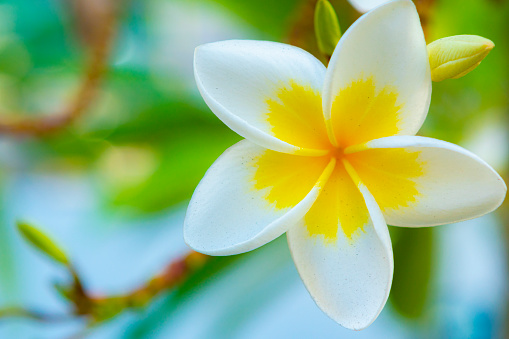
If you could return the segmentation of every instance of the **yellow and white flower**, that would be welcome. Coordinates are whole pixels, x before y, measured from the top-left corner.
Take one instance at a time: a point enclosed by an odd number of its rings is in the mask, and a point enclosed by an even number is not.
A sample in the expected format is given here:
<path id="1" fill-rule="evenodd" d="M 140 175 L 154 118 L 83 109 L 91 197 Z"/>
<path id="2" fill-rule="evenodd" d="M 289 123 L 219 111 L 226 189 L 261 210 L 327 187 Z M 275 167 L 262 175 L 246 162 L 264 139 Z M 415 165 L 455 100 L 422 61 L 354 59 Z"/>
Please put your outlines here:
<path id="1" fill-rule="evenodd" d="M 502 179 L 489 165 L 467 150 L 443 141 L 415 136 L 427 115 L 431 94 L 430 69 L 426 45 L 415 7 L 410 0 L 397 0 L 370 11 L 351 26 L 338 43 L 327 69 L 313 56 L 301 49 L 280 43 L 257 41 L 225 41 L 198 46 L 195 53 L 195 75 L 199 90 L 211 110 L 228 126 L 246 139 L 229 148 L 210 168 L 194 193 L 187 212 L 184 230 L 185 241 L 196 251 L 212 255 L 232 255 L 252 250 L 286 233 L 294 261 L 305 285 L 320 308 L 329 316 L 345 327 L 358 330 L 366 327 L 374 321 L 386 303 L 393 276 L 393 255 L 387 224 L 410 227 L 439 225 L 477 217 L 496 209 L 505 197 L 506 187 Z"/>

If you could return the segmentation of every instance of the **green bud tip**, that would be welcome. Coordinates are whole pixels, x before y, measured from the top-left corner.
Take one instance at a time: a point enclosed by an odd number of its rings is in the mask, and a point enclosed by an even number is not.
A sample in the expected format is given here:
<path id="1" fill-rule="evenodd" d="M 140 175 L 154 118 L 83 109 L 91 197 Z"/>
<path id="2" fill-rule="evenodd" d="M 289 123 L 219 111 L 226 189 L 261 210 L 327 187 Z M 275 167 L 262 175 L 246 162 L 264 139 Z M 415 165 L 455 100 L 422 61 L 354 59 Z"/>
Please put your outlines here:
<path id="1" fill-rule="evenodd" d="M 19 231 L 26 241 L 30 243 L 34 247 L 48 256 L 54 260 L 65 265 L 69 265 L 69 261 L 64 251 L 48 236 L 40 230 L 33 226 L 25 222 L 17 222 L 17 226 Z"/>
<path id="2" fill-rule="evenodd" d="M 334 9 L 328 0 L 320 0 L 316 3 L 314 18 L 314 25 L 317 42 L 320 52 L 327 56 L 331 56 L 341 36 L 341 33 L 338 18 Z"/>

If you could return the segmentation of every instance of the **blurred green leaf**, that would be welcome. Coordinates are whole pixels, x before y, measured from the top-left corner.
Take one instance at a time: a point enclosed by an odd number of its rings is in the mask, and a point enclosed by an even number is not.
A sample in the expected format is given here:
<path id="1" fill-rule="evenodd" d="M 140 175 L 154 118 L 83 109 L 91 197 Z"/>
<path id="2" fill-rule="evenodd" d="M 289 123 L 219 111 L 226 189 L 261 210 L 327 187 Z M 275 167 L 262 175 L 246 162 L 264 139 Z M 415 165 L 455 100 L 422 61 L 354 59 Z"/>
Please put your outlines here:
<path id="1" fill-rule="evenodd" d="M 126 206 L 142 212 L 153 212 L 162 210 L 190 198 L 196 186 L 215 159 L 230 146 L 242 138 L 225 126 L 207 107 L 200 98 L 186 93 L 182 93 L 169 96 L 161 93 L 149 83 L 143 74 L 116 73 L 117 81 L 130 79 L 131 85 L 138 84 L 128 88 L 112 86 L 121 97 L 129 97 L 135 102 L 137 111 L 124 113 L 131 117 L 112 128 L 110 132 L 100 131 L 106 135 L 105 140 L 114 147 L 125 145 L 137 145 L 152 149 L 157 161 L 155 171 L 144 181 L 123 187 L 116 187 L 113 191 L 107 192 L 110 201 L 116 206 Z M 87 138 L 94 138 L 94 131 L 88 133 Z M 67 145 L 68 141 L 61 144 Z"/>
<path id="2" fill-rule="evenodd" d="M 64 251 L 48 236 L 40 230 L 33 226 L 27 223 L 23 222 L 17 222 L 17 226 L 19 231 L 27 242 L 52 259 L 62 264 L 67 265 L 70 263 Z"/>
<path id="3" fill-rule="evenodd" d="M 222 132 L 217 132 L 200 128 L 196 128 L 191 131 L 184 130 L 173 135 L 173 139 L 162 151 L 161 161 L 157 169 L 149 179 L 134 187 L 128 187 L 118 192 L 114 199 L 114 204 L 130 206 L 145 212 L 155 212 L 176 204 L 191 197 L 192 193 L 206 171 L 219 155 L 240 138 L 233 133 L 225 136 Z"/>
<path id="4" fill-rule="evenodd" d="M 31 65 L 31 61 L 28 52 L 22 42 L 14 36 L 0 36 L 0 73 L 18 77 L 25 75 L 28 72 Z"/>
<path id="5" fill-rule="evenodd" d="M 44 1 L 18 0 L 5 0 L 1 3 L 5 5 L 4 10 L 11 8 L 15 10 L 10 13 L 14 24 L 14 33 L 21 37 L 33 61 L 34 66 L 44 68 L 50 66 L 56 66 L 68 61 L 70 56 L 76 55 L 76 49 L 69 42 L 74 41 L 68 37 L 72 35 L 69 17 L 64 4 L 59 6 L 52 2 Z"/>
<path id="6" fill-rule="evenodd" d="M 281 0 L 277 1 L 269 0 L 247 1 L 229 0 L 211 0 L 222 5 L 262 32 L 274 38 L 280 38 L 287 32 L 288 27 L 295 15 L 295 11 L 305 2 L 301 0 Z"/>
<path id="7" fill-rule="evenodd" d="M 396 240 L 393 244 L 394 260 L 394 274 L 391 292 L 389 299 L 390 303 L 399 314 L 407 318 L 416 319 L 423 315 L 430 294 L 434 257 L 434 230 L 431 228 L 401 228 L 391 227 L 391 239 Z"/>

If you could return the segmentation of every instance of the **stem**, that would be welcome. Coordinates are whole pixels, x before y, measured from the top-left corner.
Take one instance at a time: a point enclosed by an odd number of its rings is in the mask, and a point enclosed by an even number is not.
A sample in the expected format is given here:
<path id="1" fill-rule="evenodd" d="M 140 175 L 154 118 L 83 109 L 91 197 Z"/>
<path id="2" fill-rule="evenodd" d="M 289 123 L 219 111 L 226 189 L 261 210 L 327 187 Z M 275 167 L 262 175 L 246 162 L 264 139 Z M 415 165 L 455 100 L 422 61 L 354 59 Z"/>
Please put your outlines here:
<path id="1" fill-rule="evenodd" d="M 92 299 L 99 303 L 102 303 L 108 300 L 122 300 L 125 308 L 136 307 L 140 307 L 147 304 L 160 293 L 176 287 L 183 282 L 193 274 L 204 267 L 211 257 L 194 251 L 190 251 L 189 253 L 171 262 L 161 273 L 150 279 L 142 286 L 124 295 L 108 297 L 104 298 Z"/>
<path id="2" fill-rule="evenodd" d="M 0 319 L 4 318 L 13 317 L 26 318 L 38 321 L 45 322 L 57 322 L 66 321 L 74 319 L 74 314 L 52 314 L 39 311 L 26 309 L 21 307 L 11 307 L 0 310 Z"/>
<path id="3" fill-rule="evenodd" d="M 171 262 L 163 271 L 147 281 L 146 283 L 130 292 L 121 295 L 103 296 L 94 295 L 86 290 L 83 286 L 79 277 L 75 270 L 70 265 L 68 268 L 73 278 L 72 287 L 72 292 L 68 297 L 70 301 L 74 306 L 74 310 L 68 314 L 53 314 L 36 311 L 18 307 L 7 308 L 0 311 L 0 318 L 13 317 L 21 317 L 39 321 L 50 322 L 62 321 L 75 319 L 79 317 L 85 317 L 90 320 L 89 325 L 90 326 L 109 319 L 128 309 L 142 307 L 148 304 L 158 295 L 163 292 L 176 287 L 205 266 L 211 257 L 197 252 L 192 251 L 187 254 Z"/>
<path id="4" fill-rule="evenodd" d="M 34 118 L 26 117 L 13 121 L 0 121 L 0 133 L 14 135 L 43 135 L 53 133 L 67 126 L 83 114 L 93 101 L 97 94 L 99 85 L 107 65 L 107 58 L 111 48 L 117 21 L 119 5 L 116 0 L 111 0 L 108 5 L 108 9 L 103 15 L 101 27 L 98 32 L 94 46 L 92 47 L 89 64 L 82 83 L 75 96 L 68 105 L 68 107 L 61 112 L 50 115 L 46 115 Z"/>

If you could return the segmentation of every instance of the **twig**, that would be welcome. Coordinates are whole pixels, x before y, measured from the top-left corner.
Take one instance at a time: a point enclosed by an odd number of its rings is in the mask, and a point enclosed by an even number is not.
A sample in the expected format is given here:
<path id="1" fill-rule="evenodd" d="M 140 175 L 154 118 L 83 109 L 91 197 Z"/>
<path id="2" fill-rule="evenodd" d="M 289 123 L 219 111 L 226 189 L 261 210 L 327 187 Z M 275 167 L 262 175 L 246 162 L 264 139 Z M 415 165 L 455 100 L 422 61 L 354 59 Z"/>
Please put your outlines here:
<path id="1" fill-rule="evenodd" d="M 0 319 L 11 317 L 27 318 L 30 319 L 43 322 L 60 322 L 75 319 L 75 315 L 71 314 L 52 314 L 39 311 L 26 309 L 21 307 L 11 307 L 0 310 Z"/>
<path id="2" fill-rule="evenodd" d="M 41 135 L 53 133 L 63 128 L 71 123 L 83 114 L 83 113 L 91 104 L 98 91 L 98 86 L 106 68 L 108 55 L 111 48 L 118 16 L 119 3 L 115 0 L 109 1 L 108 10 L 104 12 L 101 28 L 98 33 L 91 54 L 88 68 L 81 85 L 74 98 L 62 112 L 50 115 L 46 115 L 34 118 L 26 117 L 10 121 L 0 121 L 0 133 L 14 135 Z"/>
<path id="3" fill-rule="evenodd" d="M 209 260 L 209 256 L 196 252 L 192 251 L 187 254 L 171 262 L 163 272 L 157 275 L 138 288 L 125 294 L 109 296 L 99 296 L 88 291 L 83 287 L 77 274 L 71 266 L 68 267 L 73 277 L 72 285 L 69 290 L 73 292 L 66 297 L 74 306 L 74 310 L 68 314 L 54 314 L 31 310 L 20 307 L 7 308 L 0 311 L 0 318 L 15 317 L 19 317 L 46 322 L 54 322 L 65 321 L 83 317 L 89 320 L 88 326 L 93 326 L 98 323 L 112 318 L 122 312 L 128 309 L 142 307 L 148 304 L 155 297 L 161 293 L 176 287 L 187 279 L 193 274 L 203 268 Z"/>
<path id="4" fill-rule="evenodd" d="M 155 297 L 161 293 L 176 287 L 187 279 L 193 274 L 204 267 L 211 257 L 197 252 L 192 251 L 182 257 L 171 262 L 163 272 L 150 279 L 140 287 L 126 294 L 113 296 L 99 297 L 95 297 L 91 294 L 87 293 L 89 299 L 93 306 L 89 315 L 93 320 L 98 321 L 110 318 L 129 308 L 133 308 L 142 307 L 148 304 Z"/>

